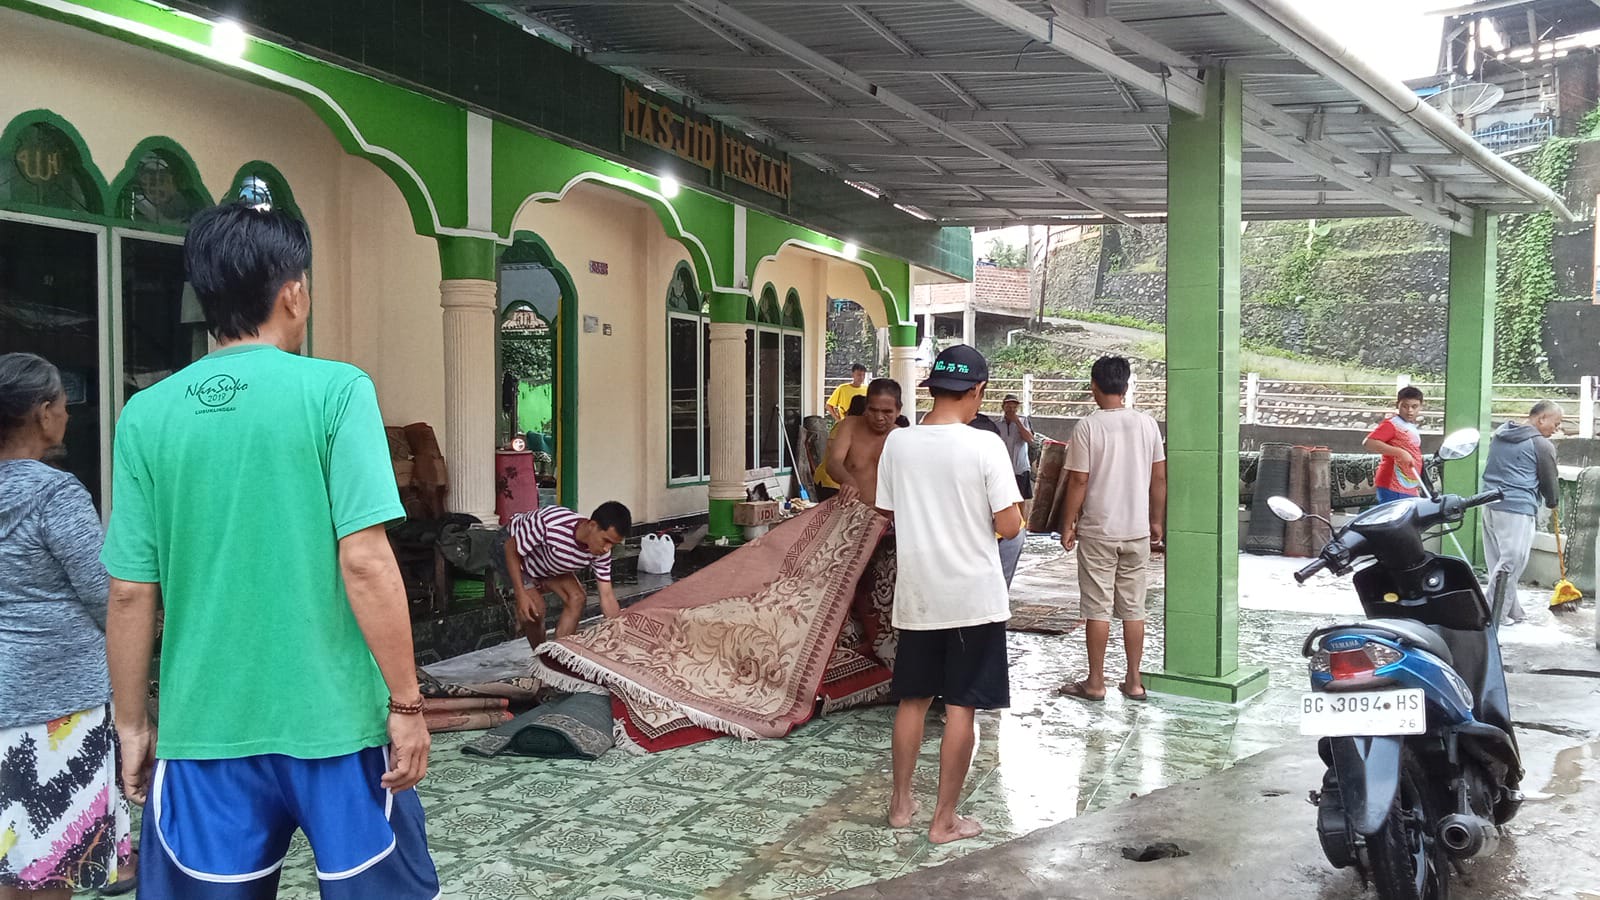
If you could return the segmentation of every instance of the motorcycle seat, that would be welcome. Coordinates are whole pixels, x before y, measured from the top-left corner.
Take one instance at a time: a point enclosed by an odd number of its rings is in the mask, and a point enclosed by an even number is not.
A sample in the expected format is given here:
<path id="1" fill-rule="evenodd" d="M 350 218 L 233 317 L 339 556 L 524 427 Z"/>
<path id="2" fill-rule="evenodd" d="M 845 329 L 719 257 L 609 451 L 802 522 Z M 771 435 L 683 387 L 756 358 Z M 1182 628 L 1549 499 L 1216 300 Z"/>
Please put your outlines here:
<path id="1" fill-rule="evenodd" d="M 1378 618 L 1367 620 L 1359 625 L 1355 626 L 1353 630 L 1369 629 L 1379 634 L 1397 639 L 1401 642 L 1427 651 L 1453 666 L 1453 656 L 1449 647 L 1443 638 L 1428 626 L 1414 620 L 1391 618 Z"/>

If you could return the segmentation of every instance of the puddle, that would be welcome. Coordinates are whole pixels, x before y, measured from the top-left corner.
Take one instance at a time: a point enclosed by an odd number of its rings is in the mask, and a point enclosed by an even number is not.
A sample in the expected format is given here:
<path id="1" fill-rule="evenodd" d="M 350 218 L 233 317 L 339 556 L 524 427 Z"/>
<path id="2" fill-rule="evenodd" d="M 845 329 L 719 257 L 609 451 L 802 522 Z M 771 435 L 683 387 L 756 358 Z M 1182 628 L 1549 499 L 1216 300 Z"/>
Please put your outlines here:
<path id="1" fill-rule="evenodd" d="M 1600 741 L 1572 747 L 1561 751 L 1557 754 L 1553 771 L 1543 793 L 1549 796 L 1562 796 L 1574 794 L 1578 791 L 1584 778 L 1586 770 L 1591 770 L 1600 755 Z"/>

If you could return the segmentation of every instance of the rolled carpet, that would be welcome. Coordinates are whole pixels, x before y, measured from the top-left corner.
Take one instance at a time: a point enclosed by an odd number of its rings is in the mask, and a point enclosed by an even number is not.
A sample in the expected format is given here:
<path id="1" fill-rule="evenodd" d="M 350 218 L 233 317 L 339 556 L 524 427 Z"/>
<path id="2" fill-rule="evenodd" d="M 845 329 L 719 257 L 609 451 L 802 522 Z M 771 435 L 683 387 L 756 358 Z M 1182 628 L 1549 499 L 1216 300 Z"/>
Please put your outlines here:
<path id="1" fill-rule="evenodd" d="M 503 723 L 461 748 L 464 753 L 486 757 L 507 756 L 596 759 L 614 746 L 611 698 L 607 694 L 577 693 L 552 701 Z"/>

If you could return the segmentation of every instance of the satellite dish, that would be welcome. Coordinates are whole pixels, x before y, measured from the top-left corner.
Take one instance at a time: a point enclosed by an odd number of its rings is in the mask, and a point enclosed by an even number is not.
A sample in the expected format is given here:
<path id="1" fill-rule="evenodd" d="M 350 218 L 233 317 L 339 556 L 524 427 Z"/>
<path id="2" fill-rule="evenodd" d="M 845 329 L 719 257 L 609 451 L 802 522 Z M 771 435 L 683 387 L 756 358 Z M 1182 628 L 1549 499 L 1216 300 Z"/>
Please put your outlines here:
<path id="1" fill-rule="evenodd" d="M 1504 95 L 1504 89 L 1497 85 L 1479 82 L 1462 82 L 1443 87 L 1424 99 L 1442 113 L 1460 118 L 1470 117 L 1488 110 L 1501 100 Z"/>

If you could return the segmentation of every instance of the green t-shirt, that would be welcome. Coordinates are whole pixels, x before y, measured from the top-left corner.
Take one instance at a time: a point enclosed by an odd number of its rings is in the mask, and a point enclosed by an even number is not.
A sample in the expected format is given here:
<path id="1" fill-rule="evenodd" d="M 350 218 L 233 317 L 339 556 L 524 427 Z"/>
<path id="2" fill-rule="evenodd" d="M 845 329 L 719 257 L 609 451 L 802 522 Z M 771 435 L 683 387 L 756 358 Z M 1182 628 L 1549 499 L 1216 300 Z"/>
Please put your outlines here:
<path id="1" fill-rule="evenodd" d="M 336 757 L 386 743 L 387 689 L 347 600 L 338 560 L 338 540 L 359 530 L 403 517 L 373 383 L 361 370 L 347 364 L 297 356 L 254 343 L 221 349 L 131 398 L 116 429 L 111 520 L 102 559 L 113 578 L 160 585 L 165 612 L 160 663 L 160 711 L 157 756 L 168 759 L 222 759 L 275 753 L 306 759 Z"/>

